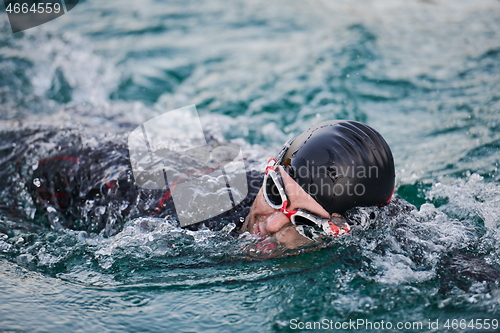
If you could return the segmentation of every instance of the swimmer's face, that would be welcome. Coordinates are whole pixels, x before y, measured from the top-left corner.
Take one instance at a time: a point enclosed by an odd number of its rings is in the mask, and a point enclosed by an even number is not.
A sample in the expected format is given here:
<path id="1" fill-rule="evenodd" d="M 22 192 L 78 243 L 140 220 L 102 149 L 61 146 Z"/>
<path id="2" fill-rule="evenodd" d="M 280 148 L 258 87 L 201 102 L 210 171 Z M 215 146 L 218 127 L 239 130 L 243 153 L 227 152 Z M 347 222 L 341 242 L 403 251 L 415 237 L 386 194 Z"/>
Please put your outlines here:
<path id="1" fill-rule="evenodd" d="M 277 209 L 272 208 L 265 199 L 262 188 L 261 188 L 242 227 L 242 231 L 246 231 L 264 238 L 270 237 L 288 249 L 296 249 L 313 244 L 313 241 L 299 234 L 295 227 L 290 220 L 284 213 Z M 287 209 L 290 210 L 303 209 L 322 217 L 330 218 L 330 214 L 317 202 L 298 184 L 279 166 L 277 170 L 281 175 L 284 187 L 289 201 Z"/>

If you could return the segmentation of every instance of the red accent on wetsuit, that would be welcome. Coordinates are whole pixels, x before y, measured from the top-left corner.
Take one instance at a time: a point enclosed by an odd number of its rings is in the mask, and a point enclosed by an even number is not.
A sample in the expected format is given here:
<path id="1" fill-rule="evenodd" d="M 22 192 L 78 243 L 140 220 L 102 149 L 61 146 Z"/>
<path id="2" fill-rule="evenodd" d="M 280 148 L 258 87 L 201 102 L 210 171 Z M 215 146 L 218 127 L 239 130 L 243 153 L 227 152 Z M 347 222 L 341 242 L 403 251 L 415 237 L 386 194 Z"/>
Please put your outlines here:
<path id="1" fill-rule="evenodd" d="M 391 200 L 394 194 L 395 189 L 395 185 L 392 190 L 392 192 L 387 201 L 383 203 L 379 204 L 379 206 L 382 206 L 389 203 Z"/>
<path id="2" fill-rule="evenodd" d="M 215 168 L 210 168 L 206 169 L 202 169 L 198 170 L 199 169 L 192 170 L 181 176 L 170 186 L 170 190 L 169 190 L 160 198 L 156 211 L 160 212 L 162 207 L 164 206 L 165 202 L 171 198 L 171 191 L 175 189 L 176 185 L 181 181 L 183 177 L 198 171 L 200 171 L 205 174 L 207 174 L 212 172 L 217 169 Z"/>
<path id="3" fill-rule="evenodd" d="M 60 156 L 56 156 L 51 158 L 43 159 L 39 161 L 39 164 L 43 164 L 50 161 L 61 160 L 71 161 L 76 163 L 79 162 L 79 158 L 71 156 L 62 155 Z"/>

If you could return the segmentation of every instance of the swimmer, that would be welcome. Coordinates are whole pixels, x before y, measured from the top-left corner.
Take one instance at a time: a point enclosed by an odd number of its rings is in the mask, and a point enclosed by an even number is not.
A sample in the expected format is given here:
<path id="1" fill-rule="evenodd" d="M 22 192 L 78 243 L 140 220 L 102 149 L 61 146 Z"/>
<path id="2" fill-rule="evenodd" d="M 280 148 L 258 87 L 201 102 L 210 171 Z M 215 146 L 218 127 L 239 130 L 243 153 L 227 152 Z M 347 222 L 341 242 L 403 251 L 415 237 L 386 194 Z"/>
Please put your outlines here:
<path id="1" fill-rule="evenodd" d="M 394 188 L 395 172 L 391 150 L 380 134 L 370 127 L 359 122 L 334 120 L 325 122 L 312 127 L 294 139 L 286 143 L 276 157 L 269 160 L 264 173 L 248 171 L 249 194 L 237 208 L 217 217 L 188 227 L 194 230 L 204 225 L 214 230 L 219 230 L 229 222 L 235 223 L 239 233 L 249 233 L 289 249 L 296 249 L 349 233 L 350 225 L 342 216 L 348 209 L 358 206 L 382 205 L 390 201 Z M 100 142 L 98 148 L 82 146 L 80 137 L 75 136 L 74 142 L 65 138 L 52 156 L 37 160 L 29 186 L 36 208 L 33 220 L 44 223 L 54 229 L 66 228 L 113 235 L 120 231 L 125 221 L 142 216 L 160 217 L 175 216 L 175 211 L 169 190 L 147 190 L 135 185 L 126 144 L 114 142 Z M 12 155 L 19 165 L 23 157 Z M 48 141 L 52 135 L 47 134 Z"/>
<path id="2" fill-rule="evenodd" d="M 390 149 L 381 135 L 367 125 L 353 121 L 328 121 L 312 127 L 294 139 L 286 143 L 276 156 L 270 159 L 262 172 L 248 170 L 249 196 L 234 209 L 212 219 L 186 227 L 193 230 L 206 226 L 213 230 L 220 230 L 230 222 L 236 223 L 234 236 L 250 237 L 251 243 L 244 242 L 242 253 L 252 260 L 276 258 L 322 248 L 339 237 L 349 236 L 351 228 L 358 224 L 363 229 L 369 226 L 372 213 L 380 209 L 395 215 L 410 214 L 416 207 L 398 197 L 392 198 L 395 178 L 393 157 Z M 99 233 L 109 236 L 119 233 L 126 221 L 143 216 L 165 218 L 175 216 L 175 209 L 168 190 L 145 190 L 135 184 L 130 164 L 127 145 L 115 137 L 110 141 L 93 141 L 96 146 L 82 143 L 81 133 L 69 130 L 63 133 L 57 128 L 28 128 L 9 132 L 0 132 L 0 199 L 0 214 L 9 216 L 9 228 L 31 232 L 43 232 L 43 226 L 56 230 L 64 228 Z M 485 260 L 484 255 L 457 252 L 444 255 L 436 271 L 441 282 L 440 291 L 445 294 L 457 287 L 466 291 L 476 282 L 486 283 L 488 288 L 498 288 L 500 271 Z M 366 226 L 363 217 L 363 209 L 353 209 L 360 206 L 371 206 Z M 0 233 L 8 234 L 0 225 Z"/>
<path id="3" fill-rule="evenodd" d="M 285 144 L 277 156 L 270 159 L 266 168 L 263 185 L 257 195 L 241 229 L 281 244 L 286 244 L 288 249 L 302 248 L 328 237 L 336 237 L 349 232 L 350 226 L 342 216 L 347 210 L 359 206 L 367 206 L 384 205 L 390 201 L 394 191 L 395 181 L 395 172 L 393 158 L 390 148 L 380 134 L 365 124 L 354 121 L 326 121 L 310 128 L 295 139 Z"/>

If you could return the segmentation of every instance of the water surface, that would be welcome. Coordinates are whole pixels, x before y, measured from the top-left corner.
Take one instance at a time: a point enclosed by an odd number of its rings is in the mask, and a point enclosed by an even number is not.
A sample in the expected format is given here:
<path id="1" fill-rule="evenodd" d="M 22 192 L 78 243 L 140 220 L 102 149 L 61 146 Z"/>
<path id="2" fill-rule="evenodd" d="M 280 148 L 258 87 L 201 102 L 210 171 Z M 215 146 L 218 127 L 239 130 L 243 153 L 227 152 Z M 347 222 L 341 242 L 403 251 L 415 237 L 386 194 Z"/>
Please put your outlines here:
<path id="1" fill-rule="evenodd" d="M 0 15 L 0 128 L 11 137 L 0 142 L 2 175 L 0 201 L 3 211 L 13 207 L 22 215 L 16 219 L 0 213 L 0 331 L 31 332 L 264 332 L 292 332 L 291 320 L 310 322 L 326 319 L 338 322 L 360 319 L 372 321 L 423 323 L 421 332 L 441 331 L 447 319 L 499 319 L 500 219 L 500 1 L 487 0 L 475 3 L 468 1 L 283 1 L 87 1 L 82 1 L 71 12 L 47 24 L 13 35 L 5 14 Z M 139 124 L 161 113 L 195 103 L 205 125 L 219 137 L 240 143 L 247 158 L 262 166 L 286 139 L 321 121 L 331 119 L 351 119 L 365 122 L 380 131 L 393 150 L 397 175 L 396 193 L 417 208 L 396 204 L 396 211 L 361 209 L 355 218 L 371 220 L 371 228 L 358 230 L 322 251 L 266 261 L 250 261 L 237 255 L 242 244 L 227 231 L 190 231 L 179 229 L 164 219 L 143 217 L 127 221 L 122 232 L 110 237 L 71 230 L 52 231 L 33 219 L 35 207 L 27 188 L 35 163 L 68 137 L 81 136 L 83 146 L 95 146 L 106 140 L 120 140 Z M 21 136 L 28 131 L 46 133 L 32 141 L 36 147 L 20 167 L 8 152 L 16 152 L 14 132 Z M 439 320 L 441 330 L 429 329 L 428 322 Z"/>

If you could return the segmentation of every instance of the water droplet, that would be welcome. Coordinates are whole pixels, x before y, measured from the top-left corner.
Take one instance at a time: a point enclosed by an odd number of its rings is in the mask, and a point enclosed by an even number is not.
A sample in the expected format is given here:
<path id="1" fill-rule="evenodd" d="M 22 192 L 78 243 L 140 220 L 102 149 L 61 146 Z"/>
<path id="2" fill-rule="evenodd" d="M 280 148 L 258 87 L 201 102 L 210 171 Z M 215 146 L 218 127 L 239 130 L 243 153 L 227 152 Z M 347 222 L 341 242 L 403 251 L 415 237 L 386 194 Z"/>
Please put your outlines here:
<path id="1" fill-rule="evenodd" d="M 41 182 L 39 178 L 35 178 L 33 181 L 33 183 L 36 187 L 40 187 L 41 186 Z"/>

